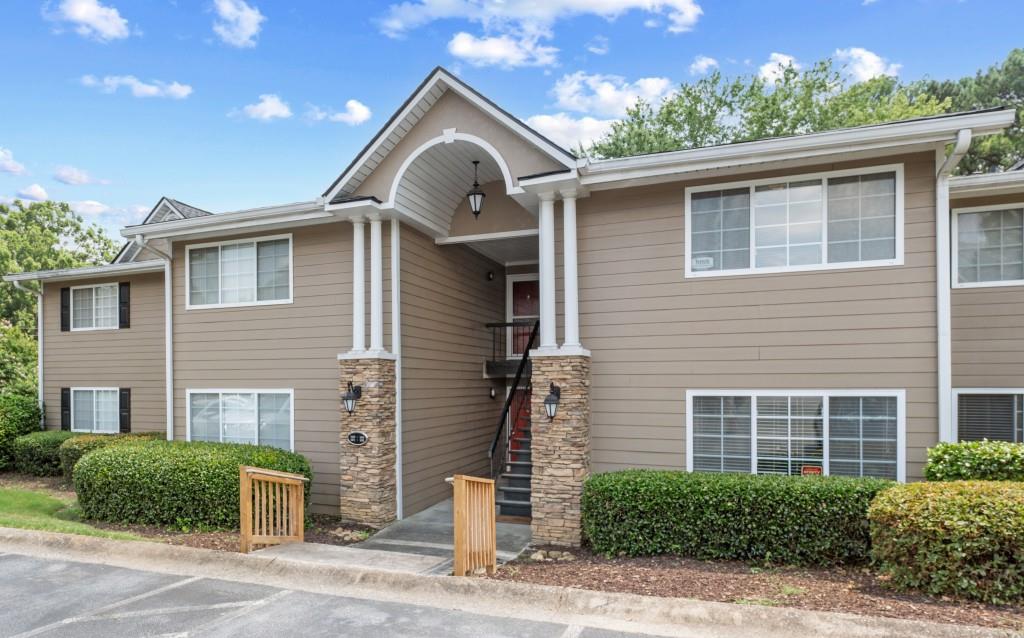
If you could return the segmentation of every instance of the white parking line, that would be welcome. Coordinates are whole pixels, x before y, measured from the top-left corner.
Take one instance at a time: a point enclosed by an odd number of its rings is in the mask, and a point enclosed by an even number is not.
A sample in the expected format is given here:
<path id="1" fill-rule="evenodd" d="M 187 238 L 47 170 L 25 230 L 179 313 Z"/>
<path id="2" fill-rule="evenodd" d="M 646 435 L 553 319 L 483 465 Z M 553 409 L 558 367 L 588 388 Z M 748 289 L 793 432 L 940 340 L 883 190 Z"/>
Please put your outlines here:
<path id="1" fill-rule="evenodd" d="M 577 625 L 569 625 L 561 635 L 560 638 L 579 638 L 583 631 L 584 627 Z"/>

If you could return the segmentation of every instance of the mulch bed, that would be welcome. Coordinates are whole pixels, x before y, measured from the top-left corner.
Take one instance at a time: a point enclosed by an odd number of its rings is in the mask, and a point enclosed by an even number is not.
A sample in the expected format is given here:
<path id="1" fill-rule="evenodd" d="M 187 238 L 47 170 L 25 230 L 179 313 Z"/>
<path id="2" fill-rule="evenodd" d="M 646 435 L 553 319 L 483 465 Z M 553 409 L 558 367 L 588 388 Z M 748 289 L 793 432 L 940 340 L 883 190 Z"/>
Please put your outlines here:
<path id="1" fill-rule="evenodd" d="M 150 540 L 191 547 L 235 552 L 239 551 L 239 534 L 235 531 L 185 531 L 153 525 L 116 524 L 90 520 L 85 522 L 99 529 L 132 533 Z M 343 523 L 340 517 L 321 514 L 311 514 L 311 527 L 305 529 L 305 542 L 335 545 L 349 545 L 365 539 L 376 530 L 370 527 L 351 523 Z M 35 490 L 51 493 L 54 497 L 69 501 L 75 498 L 74 488 L 61 477 L 39 477 L 9 472 L 0 474 L 0 487 Z"/>
<path id="2" fill-rule="evenodd" d="M 606 558 L 577 549 L 571 562 L 540 562 L 517 560 L 502 566 L 492 578 L 601 591 L 735 603 L 791 607 L 812 610 L 1013 629 L 1024 630 L 1024 606 L 994 606 L 973 602 L 931 597 L 923 594 L 894 592 L 886 587 L 884 581 L 865 568 L 804 569 L 800 568 L 761 569 L 737 562 L 709 562 L 666 556 L 639 558 Z"/>

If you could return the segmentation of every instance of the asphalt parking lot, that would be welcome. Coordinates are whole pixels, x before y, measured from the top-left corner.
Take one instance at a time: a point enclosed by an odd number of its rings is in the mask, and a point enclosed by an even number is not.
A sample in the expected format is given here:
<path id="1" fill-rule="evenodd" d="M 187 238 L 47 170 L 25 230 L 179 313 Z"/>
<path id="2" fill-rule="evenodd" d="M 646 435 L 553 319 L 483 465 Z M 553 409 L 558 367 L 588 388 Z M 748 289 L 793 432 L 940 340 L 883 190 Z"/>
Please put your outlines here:
<path id="1" fill-rule="evenodd" d="M 554 638 L 608 638 L 640 635 L 504 617 L 496 610 L 494 616 L 468 613 L 439 607 L 431 607 L 326 595 L 206 578 L 192 578 L 102 565 L 36 558 L 14 554 L 0 554 L 0 636 L 26 638 L 30 636 L 91 638 L 109 638 L 117 636 L 178 638 L 243 636 L 247 638 L 334 637 L 488 638 L 493 637 Z"/>

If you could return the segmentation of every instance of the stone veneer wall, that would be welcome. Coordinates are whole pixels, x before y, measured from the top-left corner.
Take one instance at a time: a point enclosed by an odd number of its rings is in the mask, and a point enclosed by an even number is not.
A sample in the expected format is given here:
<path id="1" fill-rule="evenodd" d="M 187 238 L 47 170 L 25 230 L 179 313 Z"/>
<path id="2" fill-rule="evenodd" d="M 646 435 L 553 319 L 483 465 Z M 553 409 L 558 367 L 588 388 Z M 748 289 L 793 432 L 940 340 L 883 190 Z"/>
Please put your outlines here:
<path id="1" fill-rule="evenodd" d="M 532 465 L 531 497 L 533 543 L 577 547 L 581 544 L 581 499 L 583 483 L 590 474 L 590 359 L 586 356 L 544 356 L 532 356 Z M 548 422 L 543 403 L 552 382 L 561 389 L 561 397 L 555 419 Z"/>
<path id="2" fill-rule="evenodd" d="M 394 521 L 396 512 L 396 435 L 395 407 L 396 401 L 395 360 L 386 358 L 340 359 L 340 393 L 345 393 L 349 381 L 362 387 L 362 395 L 351 415 L 341 408 L 340 508 L 343 519 L 379 528 Z M 348 442 L 347 436 L 354 431 L 362 431 L 369 438 L 363 446 L 357 446 Z"/>

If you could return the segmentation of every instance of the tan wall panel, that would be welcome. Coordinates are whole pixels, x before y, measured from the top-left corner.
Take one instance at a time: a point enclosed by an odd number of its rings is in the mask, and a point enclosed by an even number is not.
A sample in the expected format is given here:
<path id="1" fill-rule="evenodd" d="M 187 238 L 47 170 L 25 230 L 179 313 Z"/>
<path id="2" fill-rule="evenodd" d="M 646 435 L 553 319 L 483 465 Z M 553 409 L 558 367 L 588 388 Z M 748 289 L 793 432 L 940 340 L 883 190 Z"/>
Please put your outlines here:
<path id="1" fill-rule="evenodd" d="M 44 397 L 47 427 L 60 427 L 60 388 L 65 387 L 126 387 L 132 389 L 132 431 L 166 431 L 163 272 L 124 277 L 107 281 L 98 279 L 47 284 L 44 293 Z M 60 288 L 101 283 L 111 283 L 117 281 L 130 281 L 130 329 L 60 332 Z"/>
<path id="2" fill-rule="evenodd" d="M 592 352 L 593 424 L 592 458 L 595 472 L 633 467 L 681 468 L 685 466 L 685 392 L 689 389 L 907 389 L 908 477 L 920 477 L 926 449 L 938 440 L 935 413 L 936 388 L 934 159 L 930 153 L 753 175 L 750 179 L 896 163 L 905 164 L 905 266 L 684 279 L 684 188 L 710 182 L 706 180 L 593 193 L 578 202 L 581 341 Z M 718 181 L 739 181 L 735 176 Z"/>
<path id="3" fill-rule="evenodd" d="M 352 226 L 346 222 L 293 229 L 293 304 L 217 309 L 185 310 L 185 248 L 190 241 L 174 244 L 175 438 L 184 439 L 186 427 L 186 390 L 210 388 L 229 389 L 294 388 L 294 428 L 295 450 L 310 459 L 314 474 L 312 510 L 337 514 L 339 502 L 340 411 L 338 354 L 351 349 L 352 283 Z M 385 325 L 385 346 L 389 341 L 390 301 L 389 232 L 386 223 L 383 230 Z M 369 310 L 369 229 L 366 233 L 367 314 Z M 253 237 L 279 233 L 246 234 Z"/>
<path id="4" fill-rule="evenodd" d="M 472 215 L 467 198 L 462 199 L 454 211 L 449 232 L 452 237 L 537 228 L 537 219 L 513 199 L 505 194 L 504 182 L 498 181 L 482 185 L 481 189 L 486 195 L 480 215 L 476 218 Z"/>
<path id="5" fill-rule="evenodd" d="M 483 378 L 483 366 L 491 351 L 491 336 L 483 324 L 504 319 L 505 282 L 498 265 L 464 246 L 437 246 L 430 238 L 405 225 L 401 230 L 402 377 L 403 464 L 404 514 L 408 516 L 450 496 L 451 488 L 442 480 L 457 473 L 485 476 L 489 470 L 487 454 L 502 405 L 503 386 L 496 386 L 498 399 L 489 399 L 490 382 Z M 491 282 L 486 279 L 487 271 L 499 273 Z"/>

